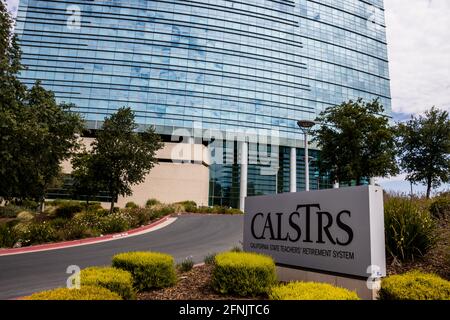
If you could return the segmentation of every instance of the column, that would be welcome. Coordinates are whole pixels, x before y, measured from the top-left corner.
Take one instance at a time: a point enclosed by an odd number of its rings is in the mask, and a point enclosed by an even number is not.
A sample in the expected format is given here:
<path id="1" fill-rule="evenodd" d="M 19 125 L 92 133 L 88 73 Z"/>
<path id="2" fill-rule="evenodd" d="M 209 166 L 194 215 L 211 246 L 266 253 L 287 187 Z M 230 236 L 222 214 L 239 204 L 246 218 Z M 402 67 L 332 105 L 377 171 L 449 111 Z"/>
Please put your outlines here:
<path id="1" fill-rule="evenodd" d="M 241 168 L 240 173 L 240 205 L 239 209 L 244 212 L 245 210 L 245 199 L 247 195 L 247 186 L 248 164 L 248 143 L 246 142 L 241 142 L 240 145 L 240 156 L 241 154 L 240 161 L 241 159 L 240 168 Z"/>
<path id="2" fill-rule="evenodd" d="M 304 138 L 305 142 L 305 189 L 306 191 L 310 191 L 310 186 L 309 167 L 309 153 L 308 138 L 308 134 L 306 130 L 305 132 Z"/>
<path id="3" fill-rule="evenodd" d="M 297 161 L 297 154 L 296 149 L 295 147 L 291 147 L 290 158 L 290 192 L 293 193 L 297 192 L 297 165 L 296 167 Z"/>

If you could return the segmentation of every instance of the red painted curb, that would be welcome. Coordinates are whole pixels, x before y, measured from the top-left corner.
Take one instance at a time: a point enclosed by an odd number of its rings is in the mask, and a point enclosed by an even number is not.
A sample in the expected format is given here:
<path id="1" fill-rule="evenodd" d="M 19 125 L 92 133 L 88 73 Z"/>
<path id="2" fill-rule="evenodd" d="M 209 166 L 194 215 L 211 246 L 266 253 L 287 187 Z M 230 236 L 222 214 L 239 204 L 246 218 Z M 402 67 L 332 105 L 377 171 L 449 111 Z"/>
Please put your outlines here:
<path id="1" fill-rule="evenodd" d="M 82 239 L 55 243 L 51 243 L 38 245 L 19 248 L 4 249 L 0 249 L 0 256 L 20 253 L 41 251 L 76 246 L 84 244 L 92 244 L 120 238 L 133 235 L 147 230 L 152 228 L 168 220 L 170 216 L 167 216 L 148 225 L 120 233 L 112 234 L 107 235 L 98 237 Z"/>

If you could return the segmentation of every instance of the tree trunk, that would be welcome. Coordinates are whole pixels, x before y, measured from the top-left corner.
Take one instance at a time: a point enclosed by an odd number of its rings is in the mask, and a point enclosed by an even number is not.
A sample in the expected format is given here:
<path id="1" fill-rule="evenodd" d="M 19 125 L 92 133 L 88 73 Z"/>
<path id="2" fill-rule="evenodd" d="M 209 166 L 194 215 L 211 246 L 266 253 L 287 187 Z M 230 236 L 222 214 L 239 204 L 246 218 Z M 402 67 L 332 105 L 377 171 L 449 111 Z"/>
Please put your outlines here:
<path id="1" fill-rule="evenodd" d="M 41 214 L 44 212 L 45 208 L 45 197 L 43 198 L 41 198 L 39 202 L 39 207 L 38 211 L 40 215 Z"/>
<path id="2" fill-rule="evenodd" d="M 112 214 L 114 209 L 114 202 L 115 204 L 114 200 L 115 198 L 116 197 L 112 196 L 110 208 L 110 214 Z"/>
<path id="3" fill-rule="evenodd" d="M 429 199 L 430 199 L 432 184 L 431 179 L 432 178 L 428 177 L 427 182 L 427 191 L 426 198 Z"/>

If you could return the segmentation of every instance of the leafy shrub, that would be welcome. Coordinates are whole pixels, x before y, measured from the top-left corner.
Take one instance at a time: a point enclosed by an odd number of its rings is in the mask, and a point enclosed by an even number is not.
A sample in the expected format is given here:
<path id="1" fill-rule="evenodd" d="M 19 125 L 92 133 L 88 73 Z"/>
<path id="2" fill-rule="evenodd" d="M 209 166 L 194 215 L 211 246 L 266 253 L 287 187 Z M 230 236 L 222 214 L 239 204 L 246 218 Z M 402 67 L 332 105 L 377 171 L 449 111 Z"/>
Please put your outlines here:
<path id="1" fill-rule="evenodd" d="M 10 205 L 13 205 L 19 207 L 30 210 L 35 211 L 39 208 L 39 203 L 33 200 L 25 199 L 17 199 L 10 202 Z"/>
<path id="2" fill-rule="evenodd" d="M 180 264 L 177 265 L 178 270 L 179 270 L 182 272 L 186 272 L 191 271 L 194 265 L 194 261 L 192 259 L 192 257 L 187 257 L 187 258 L 183 260 Z"/>
<path id="3" fill-rule="evenodd" d="M 137 227 L 148 224 L 152 219 L 153 215 L 153 211 L 151 209 L 145 208 L 131 208 L 126 211 L 131 218 L 133 226 Z"/>
<path id="4" fill-rule="evenodd" d="M 114 213 L 109 215 L 102 218 L 102 229 L 101 227 L 102 232 L 106 234 L 111 233 L 116 233 L 125 231 L 129 229 L 130 227 L 131 218 L 128 213 L 124 212 L 120 212 L 118 213 Z"/>
<path id="5" fill-rule="evenodd" d="M 45 205 L 48 206 L 59 206 L 64 203 L 68 201 L 67 200 L 59 199 L 53 199 L 55 200 L 45 201 Z"/>
<path id="6" fill-rule="evenodd" d="M 269 296 L 271 300 L 359 300 L 358 296 L 355 292 L 342 288 L 333 286 L 325 283 L 303 282 L 292 282 L 290 283 L 276 286 L 272 288 Z"/>
<path id="7" fill-rule="evenodd" d="M 235 215 L 242 215 L 245 213 L 239 209 L 231 208 L 230 208 L 226 210 L 226 214 Z"/>
<path id="8" fill-rule="evenodd" d="M 437 218 L 441 218 L 450 217 L 450 196 L 444 195 L 443 195 L 434 199 L 430 206 L 430 212 L 433 216 Z"/>
<path id="9" fill-rule="evenodd" d="M 9 223 L 0 224 L 0 248 L 8 248 L 13 247 L 15 243 L 19 240 L 20 236 L 18 232 L 13 227 L 15 223 L 13 222 L 7 222 Z"/>
<path id="10" fill-rule="evenodd" d="M 385 221 L 386 243 L 386 248 L 389 254 L 403 261 L 410 260 L 424 255 L 436 244 L 436 226 L 429 213 L 414 202 L 406 198 L 395 197 L 387 200 L 385 204 Z"/>
<path id="11" fill-rule="evenodd" d="M 196 202 L 191 200 L 186 200 L 188 201 L 177 202 L 180 204 L 186 206 L 190 206 L 197 207 L 197 206 Z"/>
<path id="12" fill-rule="evenodd" d="M 65 218 L 72 218 L 75 214 L 80 212 L 83 211 L 83 206 L 80 202 L 72 201 L 67 201 L 61 203 L 54 212 L 56 217 Z"/>
<path id="13" fill-rule="evenodd" d="M 89 202 L 89 207 L 93 209 L 102 209 L 102 207 L 101 202 L 95 201 L 91 202 Z"/>
<path id="14" fill-rule="evenodd" d="M 80 280 L 81 286 L 98 286 L 103 287 L 111 291 L 116 293 L 126 300 L 130 300 L 135 299 L 136 295 L 135 291 L 133 287 L 133 279 L 131 273 L 126 271 L 110 267 L 90 267 L 81 271 L 80 276 Z"/>
<path id="15" fill-rule="evenodd" d="M 147 200 L 146 205 L 146 207 L 150 207 L 152 206 L 161 204 L 161 202 L 156 199 L 152 198 L 152 199 Z"/>
<path id="16" fill-rule="evenodd" d="M 213 254 L 208 254 L 204 259 L 204 263 L 207 265 L 214 265 L 215 261 L 216 253 L 211 253 Z"/>
<path id="17" fill-rule="evenodd" d="M 80 226 L 81 228 L 86 229 L 100 230 L 100 232 L 103 228 L 103 218 L 98 212 L 86 211 L 88 212 L 83 212 L 75 215 L 71 222 Z"/>
<path id="18" fill-rule="evenodd" d="M 111 212 L 107 209 L 99 208 L 101 209 L 97 209 L 95 212 L 96 215 L 102 217 L 108 216 L 110 213 Z"/>
<path id="19" fill-rule="evenodd" d="M 70 220 L 63 218 L 55 218 L 50 221 L 51 226 L 56 230 L 65 228 L 67 224 L 68 224 Z"/>
<path id="20" fill-rule="evenodd" d="M 80 204 L 83 206 L 84 210 L 88 211 L 92 211 L 97 212 L 95 211 L 101 210 L 103 209 L 100 202 L 92 202 L 86 203 L 88 202 L 84 202 Z"/>
<path id="21" fill-rule="evenodd" d="M 197 208 L 197 205 L 195 201 L 183 201 L 178 203 L 183 206 L 185 212 L 192 213 L 196 212 Z"/>
<path id="22" fill-rule="evenodd" d="M 52 290 L 36 293 L 24 299 L 28 300 L 121 300 L 121 297 L 116 293 L 112 292 L 106 288 L 95 286 L 83 286 L 79 289 L 60 288 Z"/>
<path id="23" fill-rule="evenodd" d="M 205 206 L 201 206 L 196 208 L 195 213 L 208 214 L 227 214 L 231 215 L 238 214 L 243 214 L 242 210 L 237 209 L 220 206 L 215 206 L 211 207 Z"/>
<path id="24" fill-rule="evenodd" d="M 125 208 L 139 208 L 139 206 L 135 203 L 131 201 L 132 202 L 127 202 L 125 206 Z"/>
<path id="25" fill-rule="evenodd" d="M 26 225 L 24 230 L 20 236 L 23 241 L 23 244 L 28 245 L 40 244 L 42 243 L 51 242 L 57 240 L 56 234 L 54 228 L 46 220 L 42 222 L 36 222 L 30 223 Z"/>
<path id="26" fill-rule="evenodd" d="M 249 253 L 228 252 L 216 255 L 215 260 L 215 264 L 212 275 L 212 287 L 218 292 L 225 294 L 236 294 L 240 296 L 253 296 L 268 293 L 271 287 L 276 281 L 275 265 L 272 258 L 259 254 Z"/>
<path id="27" fill-rule="evenodd" d="M 34 216 L 33 214 L 27 211 L 23 211 L 17 214 L 17 219 L 24 221 L 29 221 L 33 220 Z"/>
<path id="28" fill-rule="evenodd" d="M 0 206 L 0 217 L 3 218 L 15 218 L 19 212 L 23 211 L 24 210 L 20 207 L 13 205 L 9 205 L 5 206 Z"/>
<path id="29" fill-rule="evenodd" d="M 450 281 L 445 280 L 436 275 L 423 273 L 416 271 L 412 271 L 401 275 L 394 275 L 383 279 L 381 283 L 381 288 L 379 292 L 379 298 L 382 300 L 450 300 Z"/>
<path id="30" fill-rule="evenodd" d="M 152 219 L 158 219 L 168 215 L 170 215 L 175 213 L 175 209 L 174 206 L 170 206 L 160 206 L 159 208 L 153 209 Z"/>
<path id="31" fill-rule="evenodd" d="M 151 252 L 131 252 L 115 255 L 113 258 L 112 265 L 114 267 L 128 271 L 133 275 L 134 287 L 141 291 L 148 290 L 154 288 L 162 288 L 171 286 L 175 284 L 177 279 L 175 270 L 173 257 L 166 254 Z"/>
<path id="32" fill-rule="evenodd" d="M 81 239 L 100 236 L 101 235 L 101 231 L 97 229 L 86 226 L 78 223 L 72 220 L 66 223 L 61 229 L 57 231 L 58 238 L 62 240 L 72 240 Z M 54 223 L 54 221 L 51 222 Z"/>
<path id="33" fill-rule="evenodd" d="M 201 206 L 199 207 L 198 207 L 195 213 L 208 214 L 214 213 L 213 212 L 213 208 L 211 207 L 205 206 Z"/>

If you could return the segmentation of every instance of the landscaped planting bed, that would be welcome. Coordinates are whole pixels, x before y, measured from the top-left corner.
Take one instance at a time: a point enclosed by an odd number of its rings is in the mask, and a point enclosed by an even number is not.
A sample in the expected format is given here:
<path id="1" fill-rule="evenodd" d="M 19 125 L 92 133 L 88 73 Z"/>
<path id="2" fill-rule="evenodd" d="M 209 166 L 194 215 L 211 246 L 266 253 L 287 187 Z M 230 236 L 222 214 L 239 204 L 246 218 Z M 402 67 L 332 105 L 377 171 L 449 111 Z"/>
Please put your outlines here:
<path id="1" fill-rule="evenodd" d="M 172 204 L 163 204 L 154 199 L 149 199 L 145 207 L 141 207 L 131 202 L 127 203 L 124 209 L 114 208 L 112 213 L 102 208 L 100 203 L 92 202 L 88 204 L 84 202 L 60 200 L 48 201 L 44 213 L 38 214 L 35 207 L 23 207 L 12 205 L 0 207 L 0 248 L 22 247 L 46 243 L 75 240 L 123 232 L 149 224 L 168 215 L 187 213 L 222 214 L 242 214 L 240 210 L 221 207 L 198 207 L 194 201 L 188 201 Z"/>

